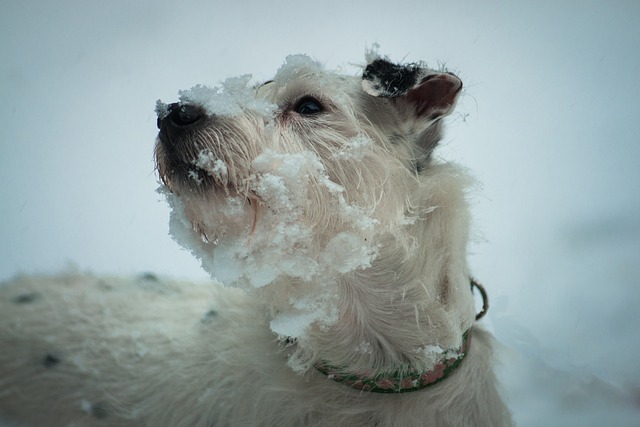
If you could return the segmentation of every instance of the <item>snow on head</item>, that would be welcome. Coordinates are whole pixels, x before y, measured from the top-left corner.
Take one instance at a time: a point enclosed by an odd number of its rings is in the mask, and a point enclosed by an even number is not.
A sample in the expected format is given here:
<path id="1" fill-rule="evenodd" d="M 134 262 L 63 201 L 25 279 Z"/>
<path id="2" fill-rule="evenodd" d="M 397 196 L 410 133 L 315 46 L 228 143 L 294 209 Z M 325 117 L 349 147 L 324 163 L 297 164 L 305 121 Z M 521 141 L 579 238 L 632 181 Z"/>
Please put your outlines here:
<path id="1" fill-rule="evenodd" d="M 302 74 L 314 74 L 323 71 L 322 65 L 308 56 L 303 54 L 296 55 L 290 55 L 286 57 L 284 63 L 277 72 L 273 80 L 278 83 L 291 81 Z"/>
<path id="2" fill-rule="evenodd" d="M 251 75 L 247 74 L 239 77 L 228 78 L 218 87 L 211 87 L 199 84 L 187 90 L 183 90 L 179 91 L 179 101 L 183 104 L 194 104 L 203 107 L 209 115 L 228 116 L 232 116 L 240 114 L 247 109 L 253 110 L 261 114 L 271 115 L 276 106 L 263 99 L 256 98 L 255 93 L 254 85 L 251 84 Z"/>
<path id="3" fill-rule="evenodd" d="M 160 100 L 157 100 L 156 103 L 155 112 L 159 120 L 160 119 L 161 120 L 165 118 L 170 114 L 170 110 L 168 104 L 165 103 Z"/>

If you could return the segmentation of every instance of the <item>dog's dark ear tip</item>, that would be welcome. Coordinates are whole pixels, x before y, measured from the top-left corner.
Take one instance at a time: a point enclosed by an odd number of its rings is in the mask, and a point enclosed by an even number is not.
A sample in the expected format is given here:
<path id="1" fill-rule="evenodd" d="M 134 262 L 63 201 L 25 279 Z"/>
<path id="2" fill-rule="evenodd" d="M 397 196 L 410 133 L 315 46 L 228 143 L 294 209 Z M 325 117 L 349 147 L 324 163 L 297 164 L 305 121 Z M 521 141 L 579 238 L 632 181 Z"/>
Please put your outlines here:
<path id="1" fill-rule="evenodd" d="M 363 89 L 371 95 L 379 97 L 390 98 L 396 98 L 404 95 L 415 86 L 422 71 L 416 64 L 400 65 L 396 65 L 385 59 L 377 58 L 368 64 L 363 73 Z"/>

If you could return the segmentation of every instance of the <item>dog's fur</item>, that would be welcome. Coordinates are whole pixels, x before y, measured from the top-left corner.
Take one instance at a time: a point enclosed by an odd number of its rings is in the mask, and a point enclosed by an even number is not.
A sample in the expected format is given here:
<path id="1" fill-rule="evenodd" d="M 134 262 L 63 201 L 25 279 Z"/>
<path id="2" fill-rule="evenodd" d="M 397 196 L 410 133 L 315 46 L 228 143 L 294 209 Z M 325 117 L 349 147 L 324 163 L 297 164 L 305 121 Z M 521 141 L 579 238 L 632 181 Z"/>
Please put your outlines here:
<path id="1" fill-rule="evenodd" d="M 442 118 L 451 112 L 463 86 L 456 76 L 418 64 L 399 66 L 371 54 L 362 78 L 339 76 L 304 58 L 292 56 L 273 80 L 252 90 L 253 100 L 230 86 L 203 99 L 201 91 L 184 92 L 180 104 L 158 106 L 160 134 L 156 149 L 159 173 L 176 213 L 172 224 L 178 241 L 190 247 L 215 276 L 229 275 L 228 283 L 246 290 L 172 282 L 147 275 L 131 280 L 75 275 L 18 278 L 0 288 L 0 414 L 28 426 L 377 426 L 508 426 L 512 420 L 499 395 L 491 363 L 491 336 L 474 323 L 474 305 L 466 260 L 469 215 L 464 195 L 469 181 L 457 166 L 435 160 L 433 153 L 441 134 Z M 319 360 L 352 373 L 433 368 L 435 349 L 458 349 L 467 330 L 473 335 L 470 351 L 454 374 L 429 388 L 409 393 L 383 394 L 357 390 L 331 380 L 313 367 Z"/>

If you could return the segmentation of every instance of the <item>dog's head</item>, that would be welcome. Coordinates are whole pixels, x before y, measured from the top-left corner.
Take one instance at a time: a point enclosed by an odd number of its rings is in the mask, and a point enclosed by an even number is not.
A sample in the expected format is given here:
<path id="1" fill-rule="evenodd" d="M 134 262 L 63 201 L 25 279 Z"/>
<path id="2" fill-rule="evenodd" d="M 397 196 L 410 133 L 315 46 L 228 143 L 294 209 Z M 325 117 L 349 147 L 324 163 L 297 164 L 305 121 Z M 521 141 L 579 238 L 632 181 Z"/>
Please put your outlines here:
<path id="1" fill-rule="evenodd" d="M 434 207 L 425 205 L 424 183 L 431 167 L 432 153 L 440 138 L 442 118 L 451 112 L 461 91 L 462 83 L 454 74 L 434 71 L 421 64 L 397 65 L 379 57 L 370 60 L 361 77 L 342 76 L 325 70 L 316 62 L 302 55 L 289 57 L 271 81 L 255 86 L 249 84 L 250 76 L 230 79 L 217 89 L 200 86 L 180 92 L 180 101 L 169 105 L 159 102 L 157 107 L 159 134 L 156 147 L 157 167 L 174 209 L 173 234 L 201 258 L 206 269 L 224 282 L 253 289 L 277 282 L 333 282 L 341 275 L 354 274 L 370 266 L 379 255 L 385 241 L 411 239 L 410 226 Z M 329 298 L 325 292 L 316 294 L 316 300 Z M 287 293 L 289 302 L 295 289 L 289 287 Z M 309 300 L 308 290 L 300 295 Z"/>
<path id="2" fill-rule="evenodd" d="M 204 193 L 220 191 L 252 197 L 250 186 L 254 172 L 253 161 L 267 150 L 289 153 L 307 151 L 316 152 L 325 164 L 346 159 L 365 144 L 367 139 L 386 149 L 391 148 L 392 154 L 409 169 L 419 173 L 428 163 L 430 155 L 440 138 L 440 118 L 450 113 L 462 88 L 462 82 L 453 74 L 434 71 L 418 64 L 398 65 L 381 58 L 374 59 L 366 66 L 361 79 L 337 75 L 326 71 L 305 56 L 289 57 L 274 79 L 256 87 L 249 87 L 250 76 L 228 79 L 221 88 L 213 89 L 199 85 L 180 93 L 180 102 L 168 105 L 159 102 L 157 108 L 159 133 L 156 156 L 160 177 L 171 191 Z"/>

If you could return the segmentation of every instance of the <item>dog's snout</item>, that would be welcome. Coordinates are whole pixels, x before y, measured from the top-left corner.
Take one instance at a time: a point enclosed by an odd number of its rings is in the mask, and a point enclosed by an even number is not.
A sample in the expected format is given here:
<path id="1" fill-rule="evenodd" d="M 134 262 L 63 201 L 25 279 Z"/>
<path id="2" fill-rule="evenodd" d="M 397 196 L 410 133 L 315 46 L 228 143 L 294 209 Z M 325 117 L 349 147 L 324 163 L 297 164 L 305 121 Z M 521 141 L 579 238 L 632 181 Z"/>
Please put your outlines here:
<path id="1" fill-rule="evenodd" d="M 169 119 L 173 125 L 181 127 L 190 126 L 198 122 L 203 115 L 204 112 L 201 107 L 199 107 L 189 104 L 170 104 L 170 110 Z"/>
<path id="2" fill-rule="evenodd" d="M 185 136 L 196 130 L 199 123 L 206 117 L 206 113 L 203 107 L 191 104 L 174 103 L 166 106 L 166 110 L 158 116 L 157 122 L 157 126 L 160 131 L 159 135 L 160 139 L 163 143 L 175 146 L 180 145 Z"/>
<path id="3" fill-rule="evenodd" d="M 203 108 L 195 105 L 189 104 L 174 103 L 167 106 L 168 114 L 162 118 L 158 117 L 157 124 L 158 128 L 162 129 L 163 126 L 167 126 L 171 128 L 185 128 L 194 125 L 202 119 L 205 115 Z"/>

